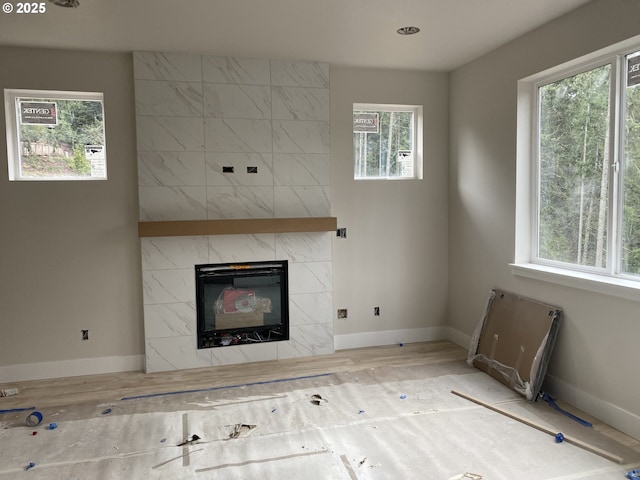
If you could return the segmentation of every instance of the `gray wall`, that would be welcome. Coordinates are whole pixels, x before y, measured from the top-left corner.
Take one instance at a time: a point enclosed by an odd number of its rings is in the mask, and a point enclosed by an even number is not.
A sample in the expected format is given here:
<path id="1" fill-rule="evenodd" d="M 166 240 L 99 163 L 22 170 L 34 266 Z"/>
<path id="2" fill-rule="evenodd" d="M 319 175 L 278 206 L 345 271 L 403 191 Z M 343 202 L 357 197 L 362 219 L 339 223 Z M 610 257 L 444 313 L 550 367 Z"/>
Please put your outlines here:
<path id="1" fill-rule="evenodd" d="M 334 307 L 348 309 L 348 319 L 336 319 L 336 348 L 360 346 L 362 342 L 374 344 L 416 341 L 443 338 L 446 324 L 447 260 L 447 199 L 448 75 L 443 73 L 331 67 L 332 164 L 332 212 L 338 219 L 339 227 L 347 227 L 347 239 L 334 238 Z M 378 103 L 424 105 L 424 180 L 353 181 L 352 103 Z M 380 306 L 381 316 L 373 316 L 374 306 Z"/>
<path id="2" fill-rule="evenodd" d="M 333 239 L 335 308 L 349 308 L 348 320 L 336 320 L 335 334 L 353 343 L 360 337 L 375 342 L 412 341 L 386 332 L 443 333 L 460 341 L 470 335 L 484 308 L 489 290 L 496 286 L 562 306 L 566 314 L 550 369 L 550 383 L 567 400 L 640 437 L 640 389 L 635 382 L 634 353 L 640 333 L 637 303 L 513 276 L 508 265 L 514 258 L 516 83 L 520 78 L 640 33 L 640 3 L 634 0 L 598 0 L 459 69 L 451 74 L 360 69 L 336 66 L 331 69 L 332 173 L 332 213 L 349 232 L 347 240 Z M 13 366 L 74 361 L 98 368 L 88 360 L 143 357 L 142 306 L 139 242 L 136 235 L 137 209 L 133 79 L 130 55 L 0 48 L 0 87 L 104 91 L 106 104 L 109 182 L 8 183 L 6 173 L 0 174 L 0 217 L 3 223 L 0 238 L 0 378 Z M 410 103 L 425 105 L 425 179 L 412 182 L 353 182 L 351 112 L 353 102 Z M 5 135 L 0 135 L 0 165 L 6 165 Z M 79 330 L 89 328 L 92 340 L 82 343 Z M 373 306 L 381 306 L 381 317 L 373 317 Z M 58 376 L 70 373 L 58 367 Z M 387 275 L 376 279 L 381 269 Z"/>
<path id="3" fill-rule="evenodd" d="M 564 399 L 635 435 L 640 437 L 640 387 L 637 382 L 635 351 L 640 336 L 639 303 L 515 276 L 508 265 L 514 259 L 516 136 L 516 87 L 519 79 L 640 33 L 640 2 L 625 0 L 599 0 L 591 3 L 451 73 L 449 204 L 449 325 L 456 331 L 471 334 L 491 288 L 498 287 L 554 304 L 564 309 L 564 319 L 550 367 L 548 385 Z"/>
<path id="4" fill-rule="evenodd" d="M 104 91 L 108 156 L 108 181 L 8 182 L 4 113 L 0 118 L 0 216 L 2 223 L 0 238 L 0 378 L 15 371 L 3 367 L 24 364 L 78 360 L 96 370 L 116 368 L 123 357 L 134 361 L 143 352 L 141 284 L 139 242 L 137 236 L 137 181 L 132 62 L 130 54 L 108 54 L 12 48 L 0 48 L 0 89 L 11 88 L 92 91 Z M 66 374 L 65 366 L 75 368 L 73 363 L 59 365 L 58 376 Z M 89 329 L 90 341 L 81 341 L 81 329 Z M 95 363 L 86 360 L 103 357 L 117 358 Z"/>

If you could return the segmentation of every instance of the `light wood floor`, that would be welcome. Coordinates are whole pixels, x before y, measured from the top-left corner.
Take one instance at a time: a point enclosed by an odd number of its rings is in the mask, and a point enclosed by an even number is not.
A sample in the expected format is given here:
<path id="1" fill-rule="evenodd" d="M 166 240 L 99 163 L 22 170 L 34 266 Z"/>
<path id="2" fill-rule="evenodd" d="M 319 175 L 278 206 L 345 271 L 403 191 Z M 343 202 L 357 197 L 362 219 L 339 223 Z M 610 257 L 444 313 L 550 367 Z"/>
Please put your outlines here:
<path id="1" fill-rule="evenodd" d="M 432 342 L 343 350 L 330 355 L 202 368 L 146 374 L 142 372 L 129 372 L 10 383 L 20 390 L 19 395 L 0 398 L 0 410 L 38 405 L 39 408 L 61 406 L 92 401 L 112 402 L 125 397 L 233 385 L 345 371 L 354 371 L 384 366 L 406 366 L 445 362 L 453 360 L 465 360 L 467 353 L 464 349 L 448 341 Z"/>
<path id="2" fill-rule="evenodd" d="M 448 341 L 430 342 L 344 350 L 329 355 L 214 367 L 155 373 L 129 372 L 11 383 L 20 389 L 19 395 L 0 398 L 0 410 L 35 407 L 39 408 L 65 406 L 92 401 L 106 403 L 118 401 L 125 397 L 244 384 L 338 372 L 363 370 L 377 367 L 426 365 L 454 361 L 465 361 L 467 354 L 466 350 Z M 640 441 L 630 437 L 604 423 L 569 405 L 557 402 L 564 408 L 593 423 L 595 429 L 630 448 L 640 452 Z"/>

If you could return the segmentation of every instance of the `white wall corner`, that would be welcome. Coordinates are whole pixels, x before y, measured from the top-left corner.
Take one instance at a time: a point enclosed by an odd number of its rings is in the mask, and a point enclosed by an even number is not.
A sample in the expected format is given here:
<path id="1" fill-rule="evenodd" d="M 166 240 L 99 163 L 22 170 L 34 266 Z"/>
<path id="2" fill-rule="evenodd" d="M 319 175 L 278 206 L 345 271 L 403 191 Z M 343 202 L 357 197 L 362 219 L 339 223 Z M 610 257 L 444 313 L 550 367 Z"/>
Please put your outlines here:
<path id="1" fill-rule="evenodd" d="M 471 338 L 471 335 L 469 335 L 451 327 L 446 327 L 447 331 L 445 338 L 468 351 Z"/>

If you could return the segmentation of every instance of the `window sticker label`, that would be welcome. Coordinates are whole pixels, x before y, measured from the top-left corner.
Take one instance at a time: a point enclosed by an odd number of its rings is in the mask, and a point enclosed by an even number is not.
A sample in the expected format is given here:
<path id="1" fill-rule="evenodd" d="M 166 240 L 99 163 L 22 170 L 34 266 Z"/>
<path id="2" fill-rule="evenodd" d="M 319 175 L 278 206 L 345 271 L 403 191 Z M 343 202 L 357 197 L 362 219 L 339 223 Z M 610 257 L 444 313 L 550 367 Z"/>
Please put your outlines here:
<path id="1" fill-rule="evenodd" d="M 379 133 L 379 120 L 378 113 L 353 113 L 353 133 Z"/>
<path id="2" fill-rule="evenodd" d="M 85 145 L 85 157 L 90 163 L 90 171 L 91 177 L 106 178 L 106 160 L 105 149 L 104 145 Z"/>
<path id="3" fill-rule="evenodd" d="M 628 58 L 627 65 L 627 87 L 631 87 L 640 84 L 640 55 L 634 57 Z"/>
<path id="4" fill-rule="evenodd" d="M 20 101 L 20 123 L 23 125 L 58 125 L 57 110 L 57 106 L 56 102 L 24 102 Z"/>

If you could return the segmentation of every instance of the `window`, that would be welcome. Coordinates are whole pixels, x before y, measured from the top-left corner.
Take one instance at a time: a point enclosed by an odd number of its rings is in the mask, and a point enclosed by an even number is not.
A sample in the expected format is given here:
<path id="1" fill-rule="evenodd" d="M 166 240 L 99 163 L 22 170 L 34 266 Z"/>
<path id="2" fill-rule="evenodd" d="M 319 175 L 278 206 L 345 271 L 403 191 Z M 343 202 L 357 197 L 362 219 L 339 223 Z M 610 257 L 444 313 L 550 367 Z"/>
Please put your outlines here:
<path id="1" fill-rule="evenodd" d="M 625 281 L 640 281 L 640 43 L 636 38 L 634 47 L 628 43 L 531 77 L 519 82 L 518 129 L 518 192 L 516 246 L 516 263 L 530 263 L 562 270 L 598 275 Z"/>
<path id="2" fill-rule="evenodd" d="M 102 93 L 20 90 L 5 90 L 5 111 L 7 130 L 7 148 L 9 180 L 90 180 L 107 179 L 103 97 Z"/>
<path id="3" fill-rule="evenodd" d="M 385 105 L 375 104 L 354 104 L 353 109 L 354 155 L 354 179 L 415 179 L 422 178 L 422 106 Z"/>

